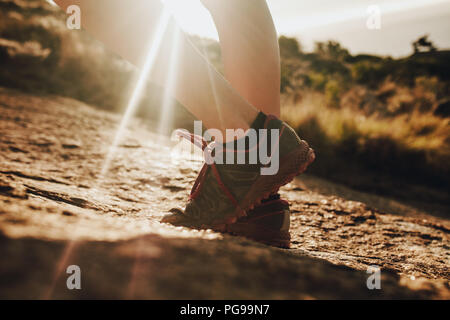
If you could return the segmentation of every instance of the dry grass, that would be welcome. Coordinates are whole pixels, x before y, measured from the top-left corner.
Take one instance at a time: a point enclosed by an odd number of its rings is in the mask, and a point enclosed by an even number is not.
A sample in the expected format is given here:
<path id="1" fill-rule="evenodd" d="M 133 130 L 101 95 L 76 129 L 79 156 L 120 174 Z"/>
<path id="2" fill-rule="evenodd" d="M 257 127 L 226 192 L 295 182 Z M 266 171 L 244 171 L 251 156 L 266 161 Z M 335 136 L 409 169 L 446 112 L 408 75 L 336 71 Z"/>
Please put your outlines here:
<path id="1" fill-rule="evenodd" d="M 310 142 L 317 152 L 318 156 L 314 170 L 320 174 L 328 175 L 337 170 L 341 172 L 352 172 L 354 166 L 382 174 L 384 173 L 396 176 L 408 177 L 438 185 L 447 184 L 448 180 L 450 157 L 450 132 L 449 119 L 444 119 L 434 116 L 431 112 L 421 113 L 417 111 L 392 117 L 381 117 L 377 115 L 366 116 L 363 112 L 357 111 L 351 106 L 337 109 L 327 107 L 326 97 L 319 93 L 310 92 L 304 94 L 302 101 L 295 105 L 285 105 L 282 109 L 282 117 L 306 139 Z"/>

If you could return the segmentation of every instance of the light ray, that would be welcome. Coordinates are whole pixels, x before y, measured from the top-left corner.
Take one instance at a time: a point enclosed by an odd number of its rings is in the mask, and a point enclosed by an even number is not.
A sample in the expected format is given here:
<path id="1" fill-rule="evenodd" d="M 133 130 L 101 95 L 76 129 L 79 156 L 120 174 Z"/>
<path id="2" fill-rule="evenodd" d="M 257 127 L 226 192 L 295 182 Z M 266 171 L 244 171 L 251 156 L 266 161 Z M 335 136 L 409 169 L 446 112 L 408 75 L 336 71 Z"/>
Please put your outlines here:
<path id="1" fill-rule="evenodd" d="M 149 39 L 147 54 L 144 66 L 142 68 L 126 109 L 120 124 L 101 170 L 100 176 L 97 180 L 97 185 L 101 182 L 108 169 L 127 126 L 130 119 L 133 115 L 139 103 L 155 62 L 160 48 L 170 21 L 171 15 L 169 11 L 164 6 L 156 28 L 152 38 Z M 61 274 L 65 265 L 75 248 L 76 240 L 69 240 L 65 247 L 61 256 L 58 260 L 53 280 L 48 290 L 43 297 L 45 299 L 50 299 L 54 291 L 57 280 Z M 72 227 L 77 230 L 77 225 Z M 95 186 L 93 190 L 98 191 Z"/>
<path id="2" fill-rule="evenodd" d="M 180 43 L 182 34 L 180 28 L 175 28 L 173 36 L 172 51 L 169 59 L 169 67 L 167 80 L 164 87 L 165 87 L 163 97 L 162 108 L 160 117 L 159 122 L 158 133 L 161 135 L 166 135 L 170 133 L 169 128 L 171 127 L 171 123 L 173 119 L 174 101 L 174 92 L 176 88 L 177 84 L 178 69 L 179 65 Z"/>
<path id="3" fill-rule="evenodd" d="M 220 123 L 222 129 L 224 123 L 221 110 L 221 105 L 219 102 L 218 95 L 214 79 L 214 75 L 215 69 L 211 64 L 209 60 L 207 52 L 205 48 L 205 41 L 202 37 L 201 40 L 201 48 L 203 56 L 204 56 L 207 61 L 206 65 L 207 65 L 208 74 L 214 99 L 215 105 L 218 115 Z"/>
<path id="4" fill-rule="evenodd" d="M 71 240 L 67 242 L 66 246 L 65 246 L 61 256 L 56 265 L 55 272 L 55 273 L 51 282 L 50 286 L 42 298 L 42 299 L 46 300 L 50 300 L 51 299 L 56 286 L 58 280 L 60 276 L 68 265 L 67 261 L 68 262 L 71 254 L 74 249 L 75 249 L 76 243 L 76 242 Z"/>
<path id="5" fill-rule="evenodd" d="M 118 146 L 124 134 L 127 125 L 130 119 L 133 115 L 141 99 L 143 92 L 146 87 L 148 79 L 154 65 L 166 31 L 168 27 L 171 15 L 169 11 L 164 6 L 152 40 L 149 44 L 149 49 L 145 63 L 140 73 L 138 80 L 120 124 L 106 158 L 100 174 L 100 178 L 104 177 L 109 168 Z"/>

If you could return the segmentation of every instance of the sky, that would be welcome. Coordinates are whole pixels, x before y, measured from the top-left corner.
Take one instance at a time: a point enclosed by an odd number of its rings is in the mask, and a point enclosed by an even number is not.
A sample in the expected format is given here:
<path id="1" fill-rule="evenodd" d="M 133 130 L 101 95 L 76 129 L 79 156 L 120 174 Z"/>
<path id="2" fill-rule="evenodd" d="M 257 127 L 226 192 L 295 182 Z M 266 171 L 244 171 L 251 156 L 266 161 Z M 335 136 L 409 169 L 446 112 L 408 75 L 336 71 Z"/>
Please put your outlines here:
<path id="1" fill-rule="evenodd" d="M 316 41 L 337 40 L 353 54 L 366 53 L 397 57 L 408 55 L 412 53 L 411 43 L 426 33 L 439 49 L 450 49 L 450 0 L 315 0 L 311 1 L 303 0 L 267 0 L 275 23 L 276 28 L 279 34 L 298 38 L 305 51 L 312 50 Z M 161 0 L 166 2 L 180 25 L 186 32 L 218 40 L 217 32 L 209 12 L 202 6 L 200 0 Z M 380 29 L 369 29 L 366 24 L 370 16 L 367 9 L 371 6 L 378 6 L 380 15 Z"/>
<path id="2" fill-rule="evenodd" d="M 279 35 L 297 36 L 305 50 L 312 50 L 315 41 L 337 40 L 354 54 L 363 53 L 386 55 L 397 57 L 411 54 L 412 50 L 411 42 L 425 34 L 429 34 L 431 39 L 438 48 L 450 48 L 450 0 L 316 0 L 312 1 L 300 0 L 267 0 Z M 170 7 L 179 23 L 187 32 L 211 38 L 218 39 L 214 24 L 207 10 L 203 8 L 199 0 L 165 0 L 170 2 Z M 371 30 L 366 26 L 369 18 L 368 7 L 375 5 L 380 9 L 380 29 Z"/>

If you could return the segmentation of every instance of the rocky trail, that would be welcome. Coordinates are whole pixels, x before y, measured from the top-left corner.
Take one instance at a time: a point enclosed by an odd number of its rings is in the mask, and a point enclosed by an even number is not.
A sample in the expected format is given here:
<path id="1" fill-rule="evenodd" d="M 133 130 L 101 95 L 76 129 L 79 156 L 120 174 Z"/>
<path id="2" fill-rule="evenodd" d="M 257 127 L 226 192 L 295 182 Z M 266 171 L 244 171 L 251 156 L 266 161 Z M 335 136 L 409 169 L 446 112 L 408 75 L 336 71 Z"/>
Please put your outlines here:
<path id="1" fill-rule="evenodd" d="M 0 88 L 0 298 L 66 299 L 85 298 L 196 299 L 312 299 L 370 298 L 395 299 L 422 298 L 449 299 L 450 224 L 448 220 L 417 211 L 389 200 L 358 202 L 354 198 L 320 191 L 316 178 L 307 175 L 282 189 L 282 195 L 291 202 L 292 248 L 288 250 L 273 248 L 244 239 L 206 231 L 197 231 L 158 223 L 172 207 L 182 207 L 202 162 L 178 156 L 172 151 L 174 143 L 153 133 L 151 124 L 135 118 L 125 131 L 123 140 L 113 153 L 109 153 L 121 116 L 96 109 L 71 99 L 53 96 L 40 97 Z M 82 273 L 82 290 L 68 290 L 66 268 L 70 265 L 79 265 Z M 374 265 L 381 267 L 381 290 L 368 290 L 366 283 L 368 277 L 367 268 Z M 105 163 L 109 163 L 106 173 L 102 174 Z"/>

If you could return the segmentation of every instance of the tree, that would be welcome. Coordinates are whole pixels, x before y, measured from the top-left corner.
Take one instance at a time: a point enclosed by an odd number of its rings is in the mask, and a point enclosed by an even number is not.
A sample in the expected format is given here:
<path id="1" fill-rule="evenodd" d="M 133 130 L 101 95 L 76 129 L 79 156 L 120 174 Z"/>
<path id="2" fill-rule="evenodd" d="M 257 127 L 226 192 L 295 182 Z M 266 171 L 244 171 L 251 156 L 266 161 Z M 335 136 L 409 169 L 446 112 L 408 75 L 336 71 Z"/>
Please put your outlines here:
<path id="1" fill-rule="evenodd" d="M 279 37 L 279 43 L 281 55 L 284 57 L 294 57 L 298 56 L 301 51 L 301 46 L 299 42 L 296 38 L 292 38 L 284 36 Z"/>
<path id="2" fill-rule="evenodd" d="M 345 60 L 349 55 L 350 55 L 348 50 L 342 47 L 339 42 L 330 40 L 331 41 L 323 42 L 316 42 L 315 45 L 315 53 L 323 57 L 326 57 L 334 60 L 341 61 Z"/>
<path id="3" fill-rule="evenodd" d="M 417 40 L 412 43 L 414 51 L 414 53 L 425 52 L 433 52 L 437 50 L 437 49 L 432 42 L 428 40 L 429 35 L 424 35 Z"/>

